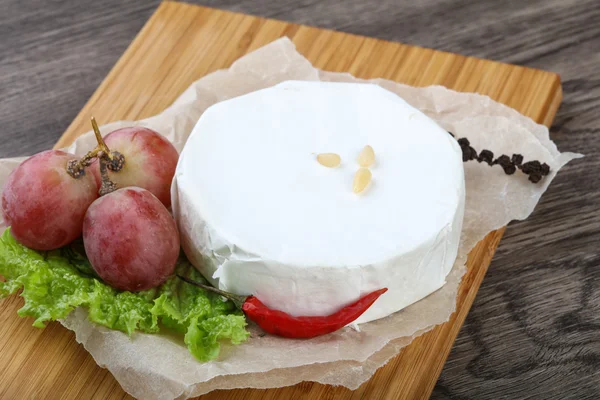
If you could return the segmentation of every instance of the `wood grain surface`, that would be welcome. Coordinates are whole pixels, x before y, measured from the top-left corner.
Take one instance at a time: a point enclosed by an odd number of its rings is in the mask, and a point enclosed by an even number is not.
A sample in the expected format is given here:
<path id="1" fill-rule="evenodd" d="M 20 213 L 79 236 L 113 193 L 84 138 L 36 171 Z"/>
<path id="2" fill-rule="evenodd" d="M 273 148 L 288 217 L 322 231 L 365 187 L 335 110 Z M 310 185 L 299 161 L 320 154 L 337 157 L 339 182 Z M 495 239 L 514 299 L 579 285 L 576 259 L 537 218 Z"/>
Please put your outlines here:
<path id="1" fill-rule="evenodd" d="M 598 107 L 600 103 L 600 9 L 596 1 L 458 1 L 424 0 L 418 2 L 374 1 L 283 1 L 276 2 L 254 1 L 198 2 L 222 7 L 457 52 L 553 70 L 562 74 L 565 100 L 553 128 L 553 137 L 561 149 L 584 152 L 589 158 L 567 167 L 550 188 L 531 219 L 510 226 L 433 394 L 433 398 L 485 399 L 508 398 L 597 398 L 600 391 L 600 278 L 598 248 L 600 217 L 598 211 Z M 0 156 L 29 154 L 52 146 L 158 4 L 154 1 L 57 2 L 0 0 Z M 54 323 L 44 331 L 37 331 L 5 312 L 18 302 L 14 298 L 0 303 L 0 326 L 17 327 L 20 348 L 6 348 L 7 337 L 0 334 L 0 355 L 21 365 L 19 373 L 28 379 L 12 381 L 2 375 L 1 399 L 32 393 L 40 397 L 122 397 L 122 393 L 112 382 L 110 374 L 94 368 L 93 360 L 82 351 L 72 352 L 72 337 Z M 42 348 L 52 356 L 48 364 L 39 364 L 27 354 Z M 28 380 L 38 375 L 55 382 L 54 393 Z M 393 374 L 377 380 L 377 387 L 388 385 L 397 376 Z M 362 391 L 358 397 L 377 398 L 378 391 Z M 76 365 L 80 371 L 68 370 L 71 375 L 65 376 L 64 365 Z M 6 373 L 6 364 L 0 362 L 0 374 Z M 313 390 L 311 384 L 302 384 L 303 391 Z M 94 370 L 94 375 L 80 373 L 87 370 Z M 326 388 L 322 394 L 333 395 Z"/>

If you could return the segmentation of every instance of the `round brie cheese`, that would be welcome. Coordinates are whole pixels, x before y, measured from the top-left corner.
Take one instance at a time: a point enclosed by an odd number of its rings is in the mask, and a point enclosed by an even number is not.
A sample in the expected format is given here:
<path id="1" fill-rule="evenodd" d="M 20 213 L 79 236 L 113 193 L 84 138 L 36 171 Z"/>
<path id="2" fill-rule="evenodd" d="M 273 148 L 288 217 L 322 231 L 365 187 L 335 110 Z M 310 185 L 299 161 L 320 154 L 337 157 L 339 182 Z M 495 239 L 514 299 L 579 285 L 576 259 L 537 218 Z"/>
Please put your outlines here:
<path id="1" fill-rule="evenodd" d="M 366 322 L 387 316 L 423 298 L 441 287 L 456 258 L 463 216 L 465 191 L 461 151 L 455 139 L 433 121 L 392 92 L 371 84 L 291 81 L 213 105 L 201 116 L 181 154 L 172 187 L 173 211 L 179 227 L 184 251 L 190 260 L 212 284 L 240 295 L 254 295 L 268 306 L 297 316 L 329 315 L 370 292 L 385 287 L 389 290 L 355 322 Z M 366 144 L 375 150 L 375 163 L 370 166 L 372 181 L 364 192 L 355 195 L 352 189 L 354 175 L 359 167 L 357 157 Z M 319 153 L 337 153 L 342 159 L 337 168 L 327 168 L 316 161 Z"/>

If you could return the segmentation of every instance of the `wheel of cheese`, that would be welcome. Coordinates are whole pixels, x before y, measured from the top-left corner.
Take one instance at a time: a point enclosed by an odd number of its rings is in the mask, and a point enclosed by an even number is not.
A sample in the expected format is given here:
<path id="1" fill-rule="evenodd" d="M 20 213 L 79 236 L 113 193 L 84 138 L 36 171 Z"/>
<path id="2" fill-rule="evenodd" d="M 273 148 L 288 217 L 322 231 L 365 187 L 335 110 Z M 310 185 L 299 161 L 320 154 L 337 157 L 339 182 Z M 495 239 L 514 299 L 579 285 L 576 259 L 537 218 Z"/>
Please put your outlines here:
<path id="1" fill-rule="evenodd" d="M 182 151 L 172 187 L 172 204 L 186 255 L 208 280 L 220 288 L 241 295 L 255 295 L 268 306 L 298 316 L 328 315 L 372 291 L 385 287 L 389 290 L 356 322 L 361 323 L 385 317 L 423 298 L 441 287 L 456 258 L 463 216 L 465 192 L 461 151 L 455 139 L 433 121 L 393 93 L 373 84 L 290 81 L 213 105 L 202 115 Z M 375 163 L 369 167 L 372 178 L 366 189 L 358 195 L 353 190 L 354 176 L 359 168 L 358 155 L 367 144 L 375 151 Z M 341 159 L 339 166 L 330 169 L 317 161 L 317 155 L 335 152 Z"/>

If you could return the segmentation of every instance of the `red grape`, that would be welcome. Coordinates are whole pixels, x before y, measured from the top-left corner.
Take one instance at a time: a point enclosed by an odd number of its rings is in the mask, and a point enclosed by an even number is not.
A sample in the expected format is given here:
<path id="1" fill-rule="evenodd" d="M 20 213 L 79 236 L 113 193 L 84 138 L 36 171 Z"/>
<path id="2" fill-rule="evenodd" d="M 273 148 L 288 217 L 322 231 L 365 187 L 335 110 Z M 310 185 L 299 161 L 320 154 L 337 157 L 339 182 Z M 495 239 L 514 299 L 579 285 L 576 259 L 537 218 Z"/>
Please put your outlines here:
<path id="1" fill-rule="evenodd" d="M 131 186 L 140 187 L 148 190 L 153 194 L 167 207 L 171 205 L 170 188 L 178 160 L 178 152 L 168 140 L 153 130 L 141 127 L 132 127 L 119 129 L 108 134 L 103 140 L 111 151 L 116 151 L 124 155 L 125 163 L 122 169 L 117 172 L 108 171 L 109 179 L 116 184 L 118 188 L 122 188 Z M 101 182 L 99 167 L 97 161 L 92 164 L 91 168 L 99 187 Z"/>
<path id="2" fill-rule="evenodd" d="M 162 283 L 173 273 L 180 249 L 179 235 L 173 218 L 163 204 L 149 191 L 135 187 L 119 189 L 101 197 L 90 206 L 85 216 L 83 226 L 83 236 L 86 253 L 96 273 L 108 284 L 119 289 L 131 291 L 145 290 L 157 286 Z"/>
<path id="3" fill-rule="evenodd" d="M 52 250 L 66 245 L 81 235 L 83 219 L 87 209 L 98 196 L 96 182 L 91 174 L 85 174 L 77 179 L 70 176 L 65 169 L 69 160 L 77 160 L 77 156 L 58 150 L 49 150 L 37 154 L 27 159 L 11 173 L 4 187 L 2 195 L 2 212 L 7 225 L 11 226 L 11 233 L 22 244 L 35 250 Z"/>

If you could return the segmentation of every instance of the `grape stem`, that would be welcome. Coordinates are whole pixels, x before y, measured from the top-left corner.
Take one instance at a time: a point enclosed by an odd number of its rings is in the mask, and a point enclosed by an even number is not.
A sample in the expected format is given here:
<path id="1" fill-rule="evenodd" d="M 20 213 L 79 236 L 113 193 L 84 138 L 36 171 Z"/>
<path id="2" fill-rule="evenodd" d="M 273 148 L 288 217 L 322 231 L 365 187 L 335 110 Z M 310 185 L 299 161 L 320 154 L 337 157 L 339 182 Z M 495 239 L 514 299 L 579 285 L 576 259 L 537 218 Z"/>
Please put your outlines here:
<path id="1" fill-rule="evenodd" d="M 116 190 L 117 189 L 117 185 L 109 179 L 107 164 L 110 160 L 107 161 L 105 153 L 99 159 L 100 173 L 102 182 L 99 191 L 99 196 L 103 196 Z"/>
<path id="2" fill-rule="evenodd" d="M 113 157 L 108 147 L 104 141 L 99 129 L 98 125 L 94 117 L 92 115 L 91 120 L 91 122 L 94 133 L 95 134 L 98 145 L 92 152 L 96 151 L 96 153 L 100 152 L 100 151 L 104 153 L 112 161 Z"/>
<path id="3" fill-rule="evenodd" d="M 99 163 L 100 173 L 102 182 L 99 191 L 100 197 L 117 189 L 117 185 L 111 181 L 107 171 L 119 172 L 123 167 L 125 163 L 125 158 L 121 153 L 114 151 L 111 152 L 103 139 L 96 121 L 94 117 L 91 117 L 91 123 L 98 145 L 82 157 L 79 161 L 75 160 L 69 161 L 67 165 L 67 171 L 73 178 L 78 179 L 85 174 L 85 168 L 89 167 L 96 158 Z"/>
<path id="4" fill-rule="evenodd" d="M 75 160 L 70 160 L 67 165 L 67 171 L 70 176 L 76 179 L 80 178 L 80 177 L 85 175 L 85 168 L 91 165 L 94 159 L 98 158 L 98 154 L 100 151 L 97 147 L 95 149 L 89 152 L 80 159 L 79 161 Z"/>

